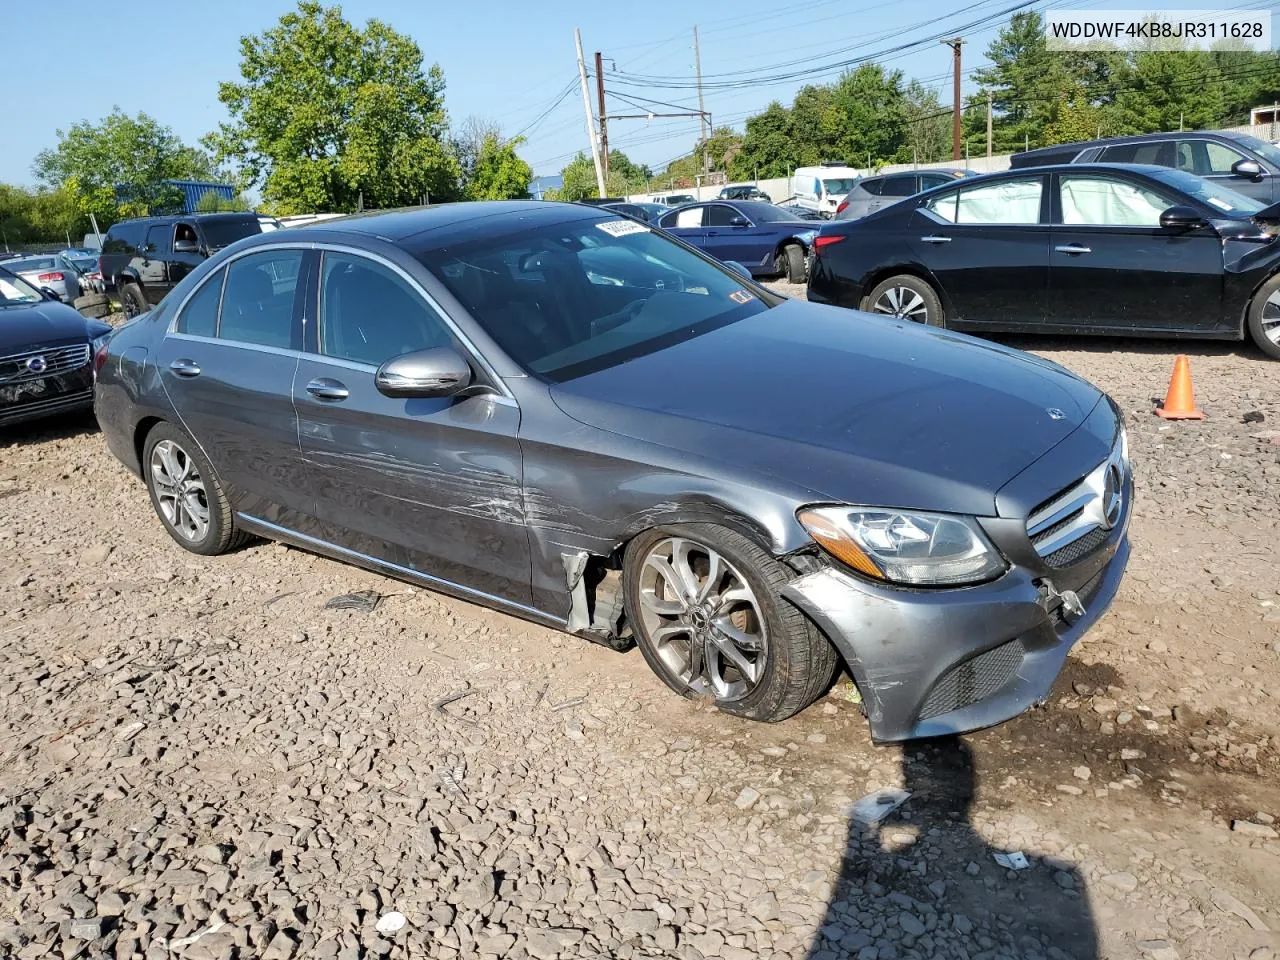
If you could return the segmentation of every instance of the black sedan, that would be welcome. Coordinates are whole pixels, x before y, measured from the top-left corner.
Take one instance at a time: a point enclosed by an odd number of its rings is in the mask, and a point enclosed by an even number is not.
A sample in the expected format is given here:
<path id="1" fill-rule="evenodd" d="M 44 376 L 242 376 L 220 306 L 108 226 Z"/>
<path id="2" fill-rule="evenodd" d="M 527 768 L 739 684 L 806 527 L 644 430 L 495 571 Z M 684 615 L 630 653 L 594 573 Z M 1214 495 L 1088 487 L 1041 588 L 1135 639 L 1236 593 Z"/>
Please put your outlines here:
<path id="1" fill-rule="evenodd" d="M 97 355 L 105 356 L 105 344 L 112 330 L 107 324 L 85 318 L 50 293 L 43 292 L 15 274 L 0 267 L 0 424 L 16 423 L 78 409 L 87 411 L 93 404 L 94 364 Z"/>
<path id="2" fill-rule="evenodd" d="M 1149 165 L 1077 164 L 1014 171 L 970 179 L 923 193 L 858 221 L 828 223 L 815 241 L 808 293 L 810 300 L 898 316 L 933 325 L 980 332 L 1030 332 L 1164 336 L 1240 340 L 1250 336 L 1265 353 L 1280 360 L 1280 204 L 1265 207 L 1260 202 L 1185 172 Z"/>
<path id="3" fill-rule="evenodd" d="M 779 721 L 822 696 L 842 659 L 862 690 L 873 735 L 882 741 L 953 733 L 1006 720 L 1046 696 L 1071 647 L 1110 605 L 1126 565 L 1132 484 L 1125 435 L 1114 404 L 1083 379 L 1029 355 L 886 317 L 850 325 L 844 311 L 781 297 L 662 231 L 596 206 L 515 201 L 383 213 L 246 238 L 200 264 L 151 312 L 111 337 L 94 402 L 108 448 L 144 480 L 161 523 L 185 550 L 216 555 L 249 533 L 284 541 L 625 649 L 633 643 L 672 689 L 747 718 Z"/>

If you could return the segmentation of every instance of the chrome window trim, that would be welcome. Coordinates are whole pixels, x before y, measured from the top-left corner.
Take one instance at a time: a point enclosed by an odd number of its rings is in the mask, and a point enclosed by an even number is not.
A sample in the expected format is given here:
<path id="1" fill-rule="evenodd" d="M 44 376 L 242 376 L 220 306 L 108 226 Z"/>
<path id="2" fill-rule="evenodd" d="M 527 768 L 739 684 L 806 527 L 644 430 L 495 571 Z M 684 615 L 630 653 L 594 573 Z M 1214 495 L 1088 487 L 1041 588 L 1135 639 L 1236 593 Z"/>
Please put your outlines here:
<path id="1" fill-rule="evenodd" d="M 567 629 L 568 621 L 542 610 L 417 570 L 403 566 L 305 534 L 293 530 L 244 513 L 236 513 L 237 518 L 247 524 L 301 543 L 337 553 L 390 571 L 428 586 L 433 585 L 466 594 L 492 604 L 531 615 L 542 621 L 560 625 L 560 629 Z"/>
<path id="2" fill-rule="evenodd" d="M 398 265 L 380 254 L 347 244 L 332 242 L 300 242 L 292 241 L 256 245 L 230 256 L 198 283 L 178 305 L 166 330 L 165 337 L 182 336 L 200 340 L 211 339 L 176 333 L 177 322 L 190 299 L 213 277 L 237 260 L 249 255 L 272 250 L 331 251 L 365 258 L 384 265 L 404 279 L 429 305 L 441 317 L 448 328 L 487 375 L 502 397 L 517 405 L 514 396 L 493 367 L 437 300 L 414 278 Z M 250 347 L 257 345 L 215 337 L 212 341 Z M 301 351 L 289 351 L 286 355 L 314 356 L 332 360 L 322 353 L 311 354 Z M 303 304 L 303 323 L 305 331 L 310 304 Z M 221 295 L 219 309 L 219 330 L 221 315 Z M 321 280 L 317 276 L 317 291 Z"/>
<path id="3" fill-rule="evenodd" d="M 226 339 L 218 337 L 207 337 L 200 335 L 175 332 L 166 335 L 166 339 L 172 339 L 214 345 L 223 345 L 256 352 L 292 358 L 302 358 L 310 355 L 303 352 L 286 348 L 280 348 L 243 341 Z"/>

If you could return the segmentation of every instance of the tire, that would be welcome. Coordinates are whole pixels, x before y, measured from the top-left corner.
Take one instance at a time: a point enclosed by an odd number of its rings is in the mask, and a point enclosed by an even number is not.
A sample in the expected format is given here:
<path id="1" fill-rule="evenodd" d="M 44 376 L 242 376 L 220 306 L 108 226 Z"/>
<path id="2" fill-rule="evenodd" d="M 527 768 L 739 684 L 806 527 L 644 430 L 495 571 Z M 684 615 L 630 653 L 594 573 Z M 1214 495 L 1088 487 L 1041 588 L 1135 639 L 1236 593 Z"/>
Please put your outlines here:
<path id="1" fill-rule="evenodd" d="M 932 326 L 945 327 L 945 319 L 940 297 L 929 283 L 913 275 L 903 274 L 890 277 L 876 286 L 864 301 L 867 312 L 899 317 Z"/>
<path id="2" fill-rule="evenodd" d="M 150 309 L 150 307 L 142 290 L 136 283 L 126 282 L 120 285 L 120 297 L 122 309 L 127 318 L 131 319 Z"/>
<path id="3" fill-rule="evenodd" d="M 183 548 L 200 555 L 211 556 L 225 552 L 243 543 L 248 536 L 236 529 L 230 505 L 212 468 L 195 443 L 185 432 L 166 422 L 155 426 L 146 437 L 142 462 L 146 483 L 153 507 L 168 533 Z M 184 490 L 184 495 L 174 496 L 171 491 Z"/>
<path id="4" fill-rule="evenodd" d="M 1280 359 L 1280 273 L 1264 283 L 1258 290 L 1249 306 L 1247 314 L 1247 325 L 1249 333 L 1255 343 L 1265 354 L 1274 359 Z"/>
<path id="5" fill-rule="evenodd" d="M 806 280 L 806 267 L 804 250 L 796 244 L 787 244 L 776 259 L 779 272 L 783 273 L 788 282 L 796 284 L 803 284 Z"/>
<path id="6" fill-rule="evenodd" d="M 624 557 L 623 581 L 625 609 L 639 648 L 650 667 L 671 689 L 690 699 L 713 699 L 720 711 L 764 722 L 782 721 L 809 706 L 829 688 L 839 661 L 835 649 L 799 610 L 781 599 L 780 591 L 794 574 L 748 539 L 735 532 L 711 523 L 669 525 L 644 532 L 629 542 Z M 698 591 L 707 590 L 703 604 L 685 604 L 673 588 L 684 570 L 693 575 Z M 713 553 L 720 562 L 720 575 L 707 587 Z M 744 670 L 719 653 L 721 649 L 735 650 Z M 751 644 L 737 643 L 716 624 L 725 625 Z M 669 579 L 651 560 L 664 560 L 675 579 Z M 702 663 L 695 676 L 694 652 Z"/>
<path id="7" fill-rule="evenodd" d="M 92 319 L 100 319 L 111 315 L 113 311 L 112 307 L 108 304 L 102 304 L 94 306 L 80 308 L 78 312 L 84 317 Z"/>
<path id="8" fill-rule="evenodd" d="M 94 319 L 109 315 L 113 310 L 108 299 L 104 294 L 90 293 L 77 298 L 72 305 L 82 316 Z"/>

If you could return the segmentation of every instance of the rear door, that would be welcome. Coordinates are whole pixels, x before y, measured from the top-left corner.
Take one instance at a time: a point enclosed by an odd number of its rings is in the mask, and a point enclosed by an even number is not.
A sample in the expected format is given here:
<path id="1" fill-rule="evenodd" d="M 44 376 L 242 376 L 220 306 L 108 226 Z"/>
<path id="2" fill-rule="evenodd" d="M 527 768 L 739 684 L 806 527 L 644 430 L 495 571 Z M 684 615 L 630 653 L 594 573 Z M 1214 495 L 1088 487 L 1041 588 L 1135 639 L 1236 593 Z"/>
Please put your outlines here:
<path id="1" fill-rule="evenodd" d="M 276 248 L 243 254 L 209 276 L 186 300 L 158 350 L 157 363 L 164 388 L 186 431 L 198 442 L 220 477 L 235 511 L 294 530 L 314 534 L 314 504 L 302 463 L 291 388 L 302 345 L 300 275 L 308 254 L 297 248 Z M 276 276 L 293 277 L 282 282 Z"/>
<path id="2" fill-rule="evenodd" d="M 166 223 L 156 223 L 149 226 L 146 233 L 136 261 L 138 273 L 147 299 L 151 304 L 158 304 L 173 286 L 169 277 L 167 260 L 171 253 L 171 226 Z"/>
<path id="3" fill-rule="evenodd" d="M 1158 225 L 1161 212 L 1186 200 L 1159 190 L 1150 182 L 1118 173 L 1057 174 L 1049 290 L 1049 324 L 1071 332 L 1086 333 L 1095 330 L 1154 332 L 1178 330 L 1212 331 L 1221 324 L 1223 283 L 1222 240 L 1208 224 L 1192 230 L 1166 230 Z"/>
<path id="4" fill-rule="evenodd" d="M 705 205 L 697 205 L 678 209 L 666 215 L 661 219 L 660 224 L 667 232 L 695 246 L 704 247 L 707 233 L 705 228 L 707 209 Z"/>
<path id="5" fill-rule="evenodd" d="M 1047 175 L 1032 173 L 978 183 L 933 195 L 912 214 L 909 222 L 909 244 L 919 260 L 939 282 L 943 290 L 948 323 L 977 328 L 1015 329 L 1042 324 L 1046 315 L 1050 235 Z"/>
<path id="6" fill-rule="evenodd" d="M 419 573 L 518 603 L 530 603 L 530 553 L 523 499 L 518 407 L 507 394 L 404 399 L 385 396 L 375 387 L 375 373 L 383 362 L 413 351 L 448 345 L 470 359 L 477 378 L 486 376 L 484 367 L 459 339 L 440 310 L 404 271 L 387 261 L 344 251 L 324 250 L 319 270 L 318 304 L 307 308 L 319 321 L 308 330 L 309 346 L 294 375 L 293 395 L 299 417 L 300 440 L 325 540 L 345 548 Z"/>

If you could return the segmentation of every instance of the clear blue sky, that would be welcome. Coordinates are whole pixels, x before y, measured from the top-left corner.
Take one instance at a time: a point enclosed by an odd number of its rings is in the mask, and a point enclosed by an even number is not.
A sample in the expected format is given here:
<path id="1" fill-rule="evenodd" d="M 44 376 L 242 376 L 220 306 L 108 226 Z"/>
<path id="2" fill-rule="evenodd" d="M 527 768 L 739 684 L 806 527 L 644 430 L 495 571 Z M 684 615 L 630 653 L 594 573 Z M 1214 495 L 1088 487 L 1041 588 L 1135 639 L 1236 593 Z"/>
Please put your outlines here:
<path id="1" fill-rule="evenodd" d="M 340 6 L 357 23 L 376 16 L 416 39 L 428 63 L 439 63 L 447 80 L 446 105 L 454 122 L 473 114 L 496 120 L 508 136 L 539 118 L 576 74 L 573 27 L 581 27 L 588 61 L 597 48 L 623 72 L 688 81 L 693 75 L 692 27 L 699 24 L 703 75 L 709 80 L 734 80 L 733 72 L 795 62 L 776 74 L 843 59 L 880 54 L 887 64 L 940 89 L 944 104 L 950 101 L 950 50 L 932 41 L 916 49 L 891 54 L 891 48 L 958 27 L 1010 7 L 1016 0 L 730 0 L 574 3 L 542 2 L 445 3 L 428 0 L 347 0 Z M 62 0 L 53 20 L 74 28 L 23 29 L 4 46 L 6 101 L 25 106 L 7 113 L 0 149 L 0 181 L 30 184 L 33 155 L 56 142 L 56 129 L 82 119 L 97 120 L 117 105 L 130 114 L 145 110 L 192 144 L 226 116 L 215 95 L 219 80 L 238 79 L 239 37 L 266 29 L 295 4 L 289 0 L 224 0 L 209 4 L 175 0 L 133 0 L 106 24 L 99 0 Z M 575 89 L 532 130 L 522 154 L 538 174 L 556 173 L 587 142 L 580 93 Z M 691 150 L 697 135 L 697 120 L 617 121 L 610 125 L 611 144 L 655 168 Z M 777 97 L 786 103 L 808 77 L 759 86 L 709 90 L 705 103 L 715 122 L 736 125 Z M 618 91 L 693 108 L 697 99 L 691 90 L 616 84 Z M 998 26 L 966 31 L 965 73 L 978 65 Z M 1128 0 L 1058 0 L 1036 8 L 1131 8 L 1143 6 Z M 1202 9 L 1204 0 L 1176 0 L 1153 5 L 1164 9 Z M 609 112 L 640 112 L 614 99 Z M 1258 6 L 1252 1 L 1230 0 L 1222 6 Z M 614 85 L 606 62 L 606 86 Z"/>

